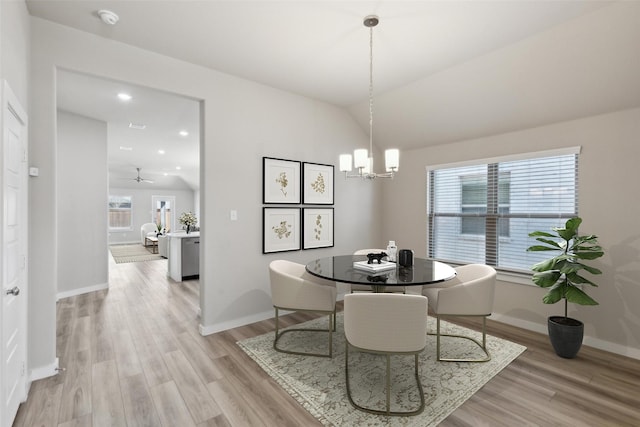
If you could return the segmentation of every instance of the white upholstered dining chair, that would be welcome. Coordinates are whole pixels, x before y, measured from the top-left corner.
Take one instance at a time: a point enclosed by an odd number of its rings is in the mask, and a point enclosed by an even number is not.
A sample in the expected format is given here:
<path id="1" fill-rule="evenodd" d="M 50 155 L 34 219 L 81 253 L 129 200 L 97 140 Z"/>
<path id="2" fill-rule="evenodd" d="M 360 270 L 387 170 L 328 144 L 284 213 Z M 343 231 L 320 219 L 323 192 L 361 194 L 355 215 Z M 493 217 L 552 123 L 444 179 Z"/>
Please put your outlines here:
<path id="1" fill-rule="evenodd" d="M 424 286 L 422 293 L 429 299 L 429 306 L 436 317 L 436 332 L 437 340 L 436 349 L 438 361 L 473 362 L 485 362 L 490 360 L 491 356 L 486 346 L 486 319 L 492 312 L 493 308 L 496 272 L 493 267 L 482 264 L 470 264 L 455 268 L 456 272 L 456 277 L 444 283 L 441 287 L 428 285 Z M 440 322 L 441 318 L 460 317 L 469 317 L 482 317 L 482 343 L 471 337 L 441 333 Z M 480 359 L 444 358 L 441 355 L 441 340 L 442 336 L 467 339 L 477 344 L 482 350 L 485 356 Z"/>
<path id="2" fill-rule="evenodd" d="M 361 410 L 375 414 L 408 416 L 420 414 L 425 407 L 424 393 L 419 374 L 419 354 L 426 348 L 428 303 L 426 297 L 419 295 L 411 295 L 384 293 L 356 293 L 344 295 L 344 328 L 346 341 L 345 356 L 345 376 L 348 399 L 353 406 Z M 384 355 L 386 359 L 386 372 L 385 381 L 386 403 L 384 410 L 364 406 L 355 402 L 352 396 L 349 369 L 349 348 L 362 352 Z M 414 373 L 420 400 L 419 408 L 409 411 L 391 411 L 391 355 L 414 356 Z"/>
<path id="3" fill-rule="evenodd" d="M 332 357 L 332 333 L 335 329 L 336 317 L 336 298 L 337 292 L 335 282 L 328 281 L 314 276 L 306 272 L 304 265 L 285 260 L 274 260 L 269 264 L 270 284 L 273 304 L 275 311 L 275 335 L 273 347 L 277 351 L 291 354 Z M 328 353 L 319 353 L 288 350 L 278 347 L 278 341 L 286 333 L 294 332 L 296 331 L 319 332 L 328 333 Z M 290 311 L 313 312 L 328 315 L 328 329 L 290 328 L 279 331 L 279 313 L 280 309 Z"/>

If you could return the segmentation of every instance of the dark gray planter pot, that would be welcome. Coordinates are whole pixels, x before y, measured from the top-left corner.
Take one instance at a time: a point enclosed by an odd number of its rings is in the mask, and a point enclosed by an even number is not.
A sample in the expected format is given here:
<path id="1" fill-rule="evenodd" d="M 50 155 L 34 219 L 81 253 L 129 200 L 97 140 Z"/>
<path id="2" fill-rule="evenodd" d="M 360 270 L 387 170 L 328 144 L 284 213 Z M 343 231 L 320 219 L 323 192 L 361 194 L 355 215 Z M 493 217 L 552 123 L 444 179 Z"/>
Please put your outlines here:
<path id="1" fill-rule="evenodd" d="M 584 324 L 580 321 L 575 319 L 562 316 L 552 316 L 548 318 L 548 330 L 551 343 L 557 355 L 564 358 L 574 358 L 577 354 L 582 344 L 584 331 Z"/>

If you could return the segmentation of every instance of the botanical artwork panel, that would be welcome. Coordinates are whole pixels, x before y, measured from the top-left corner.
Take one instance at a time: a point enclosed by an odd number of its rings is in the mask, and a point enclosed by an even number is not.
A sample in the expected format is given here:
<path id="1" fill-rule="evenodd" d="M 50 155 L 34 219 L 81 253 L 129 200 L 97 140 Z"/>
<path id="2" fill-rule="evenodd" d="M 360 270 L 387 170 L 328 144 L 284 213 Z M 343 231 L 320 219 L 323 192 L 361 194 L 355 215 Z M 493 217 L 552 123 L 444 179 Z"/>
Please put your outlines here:
<path id="1" fill-rule="evenodd" d="M 296 161 L 263 157 L 263 203 L 268 204 L 272 203 L 285 204 L 299 204 L 301 200 L 300 182 L 301 180 L 301 163 Z"/>
<path id="2" fill-rule="evenodd" d="M 263 253 L 267 253 L 289 251 L 299 250 L 301 238 L 300 225 L 300 208 L 273 208 L 263 207 Z"/>
<path id="3" fill-rule="evenodd" d="M 334 166 L 304 162 L 303 165 L 303 203 L 308 204 L 334 204 Z"/>
<path id="4" fill-rule="evenodd" d="M 334 208 L 303 208 L 303 231 L 304 235 L 303 244 L 303 249 L 309 249 L 330 247 L 334 246 Z"/>

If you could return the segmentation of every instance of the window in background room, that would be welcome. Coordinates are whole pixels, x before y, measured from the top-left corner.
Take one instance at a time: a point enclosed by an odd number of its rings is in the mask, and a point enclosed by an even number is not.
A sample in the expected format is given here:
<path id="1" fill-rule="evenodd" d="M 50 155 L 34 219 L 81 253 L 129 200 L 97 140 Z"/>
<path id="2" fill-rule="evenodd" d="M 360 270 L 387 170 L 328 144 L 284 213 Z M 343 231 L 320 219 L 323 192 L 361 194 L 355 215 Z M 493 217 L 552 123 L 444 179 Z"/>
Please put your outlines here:
<path id="1" fill-rule="evenodd" d="M 174 212 L 175 208 L 175 196 L 152 196 L 152 212 L 153 216 L 152 220 L 156 225 L 160 225 L 161 229 L 168 233 L 175 229 L 175 224 Z"/>
<path id="2" fill-rule="evenodd" d="M 456 264 L 481 263 L 491 265 L 502 271 L 529 272 L 531 265 L 545 258 L 543 253 L 525 251 L 534 242 L 527 234 L 537 230 L 549 230 L 553 227 L 563 225 L 567 219 L 578 215 L 578 159 L 579 147 L 566 149 L 457 164 L 429 167 L 427 171 L 428 229 L 428 254 L 432 258 Z"/>
<path id="3" fill-rule="evenodd" d="M 108 210 L 109 208 L 109 231 L 122 231 L 126 230 L 128 231 L 132 229 L 132 196 L 125 196 L 109 195 Z"/>

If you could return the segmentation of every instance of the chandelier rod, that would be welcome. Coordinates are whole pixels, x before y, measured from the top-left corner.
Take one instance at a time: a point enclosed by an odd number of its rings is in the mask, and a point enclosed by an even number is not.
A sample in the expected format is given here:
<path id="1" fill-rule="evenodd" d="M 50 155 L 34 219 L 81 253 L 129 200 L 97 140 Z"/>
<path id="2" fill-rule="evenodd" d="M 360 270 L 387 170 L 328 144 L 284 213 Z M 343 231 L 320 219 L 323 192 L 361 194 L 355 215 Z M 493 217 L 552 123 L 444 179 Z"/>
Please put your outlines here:
<path id="1" fill-rule="evenodd" d="M 370 48 L 369 63 L 369 112 L 370 118 L 369 122 L 370 156 L 372 159 L 373 155 L 373 27 L 378 23 L 377 19 L 374 21 L 370 19 L 367 22 L 370 32 L 370 38 L 369 42 Z"/>

